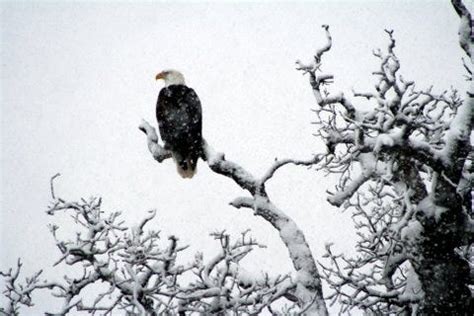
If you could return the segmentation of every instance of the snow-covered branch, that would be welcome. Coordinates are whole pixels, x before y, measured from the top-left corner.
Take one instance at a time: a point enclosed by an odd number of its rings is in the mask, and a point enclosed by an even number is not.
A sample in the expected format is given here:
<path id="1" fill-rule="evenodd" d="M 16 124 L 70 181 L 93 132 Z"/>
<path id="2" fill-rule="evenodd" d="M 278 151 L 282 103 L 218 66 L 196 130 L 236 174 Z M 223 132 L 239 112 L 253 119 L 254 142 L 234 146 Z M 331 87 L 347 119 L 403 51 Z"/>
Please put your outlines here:
<path id="1" fill-rule="evenodd" d="M 247 191 L 252 195 L 251 202 L 246 203 L 244 199 L 238 199 L 230 204 L 238 208 L 243 207 L 254 210 L 255 214 L 262 217 L 277 229 L 283 242 L 287 248 L 297 275 L 293 296 L 297 297 L 299 307 L 310 313 L 317 315 L 328 315 L 322 295 L 321 284 L 316 264 L 311 251 L 304 237 L 303 233 L 292 219 L 272 204 L 265 188 L 265 183 L 270 180 L 278 169 L 289 164 L 310 166 L 319 162 L 321 157 L 317 156 L 307 160 L 298 160 L 294 159 L 276 160 L 261 177 L 254 176 L 238 164 L 225 158 L 224 154 L 217 152 L 204 140 L 204 159 L 212 171 L 232 179 L 243 189 Z M 163 149 L 158 140 L 155 129 L 148 123 L 144 121 L 139 128 L 147 135 L 148 147 L 153 157 L 157 156 Z M 150 145 L 150 139 L 155 143 Z"/>
<path id="2" fill-rule="evenodd" d="M 330 259 L 332 265 L 322 265 L 324 278 L 333 290 L 329 297 L 344 303 L 347 309 L 357 307 L 377 313 L 412 313 L 420 303 L 420 311 L 427 314 L 446 310 L 447 305 L 457 312 L 467 308 L 468 301 L 466 265 L 455 252 L 456 247 L 470 247 L 472 240 L 472 135 L 474 105 L 472 84 L 463 100 L 456 88 L 436 93 L 431 88 L 417 89 L 415 83 L 400 75 L 401 63 L 395 53 L 396 43 L 393 30 L 385 30 L 389 40 L 387 48 L 374 50 L 373 55 L 380 60 L 380 67 L 372 73 L 376 78 L 374 87 L 367 91 L 352 91 L 353 97 L 341 91 L 329 89 L 335 75 L 321 72 L 321 56 L 330 51 L 331 45 L 323 44 L 314 59 L 319 61 L 317 67 L 299 67 L 303 74 L 309 74 L 309 82 L 316 100 L 315 115 L 316 136 L 326 142 L 327 152 L 316 169 L 341 175 L 335 192 L 330 193 L 328 200 L 331 204 L 353 210 L 353 219 L 359 235 L 357 248 L 361 255 L 356 259 L 333 255 L 329 248 L 326 257 Z M 461 18 L 459 35 L 461 48 L 472 58 L 473 37 L 471 15 L 461 1 L 452 0 L 453 5 Z M 332 40 L 327 26 L 323 26 L 329 44 Z M 469 73 L 471 68 L 464 64 Z M 406 276 L 407 269 L 411 272 Z"/>
<path id="3" fill-rule="evenodd" d="M 463 49 L 467 55 L 471 58 L 471 61 L 474 65 L 474 40 L 472 24 L 472 19 L 471 14 L 461 0 L 451 0 L 452 4 L 456 12 L 459 16 L 461 20 L 460 21 L 459 34 L 458 32 L 460 44 Z"/>
<path id="4" fill-rule="evenodd" d="M 255 315 L 259 313 L 265 308 L 271 308 L 271 304 L 286 295 L 295 285 L 288 275 L 278 276 L 273 278 L 263 274 L 251 274 L 238 264 L 253 248 L 262 246 L 248 236 L 248 232 L 242 233 L 242 238 L 232 242 L 229 235 L 224 232 L 218 232 L 211 235 L 221 244 L 221 251 L 207 263 L 199 265 L 193 272 L 198 278 L 183 289 L 183 293 L 179 295 L 180 301 L 179 312 L 199 312 L 205 314 L 214 314 L 226 311 L 232 311 L 238 314 L 242 313 Z M 202 258 L 199 254 L 197 258 L 198 262 L 202 262 Z"/>
<path id="5" fill-rule="evenodd" d="M 323 270 L 324 278 L 333 291 L 327 298 L 333 304 L 338 301 L 342 304 L 340 311 L 342 313 L 346 313 L 356 308 L 376 314 L 386 315 L 392 313 L 395 308 L 400 313 L 411 314 L 412 310 L 411 305 L 417 303 L 424 297 L 418 280 L 412 268 L 408 265 L 399 270 L 391 285 L 389 290 L 383 290 L 386 286 L 382 277 L 380 277 L 382 270 L 377 266 L 373 269 L 366 269 L 369 262 L 369 258 L 359 258 L 355 259 L 347 258 L 342 255 L 337 255 L 332 252 L 331 245 L 326 245 L 327 253 L 324 257 L 329 259 L 329 265 L 320 264 Z M 409 288 L 405 285 L 410 282 Z"/>
<path id="6" fill-rule="evenodd" d="M 188 247 L 180 244 L 177 237 L 171 235 L 166 242 L 161 239 L 159 231 L 149 230 L 148 226 L 154 221 L 157 212 L 153 210 L 133 227 L 126 227 L 118 212 L 107 213 L 102 210 L 102 200 L 98 198 L 70 202 L 59 197 L 54 193 L 54 183 L 51 182 L 53 200 L 46 213 L 53 216 L 70 215 L 77 228 L 70 240 L 58 225 L 49 225 L 61 257 L 53 265 L 64 264 L 75 267 L 82 273 L 73 277 L 69 276 L 54 281 L 40 280 L 41 270 L 20 284 L 20 272 L 22 264 L 18 261 L 17 267 L 6 272 L 0 272 L 0 277 L 4 278 L 6 286 L 3 293 L 8 305 L 0 309 L 0 315 L 18 315 L 21 306 L 32 306 L 32 293 L 42 289 L 51 291 L 53 296 L 63 301 L 55 311 L 46 315 L 66 315 L 84 311 L 94 314 L 109 315 L 123 311 L 130 315 L 184 315 L 189 312 L 199 312 L 203 314 L 213 314 L 225 311 L 234 311 L 238 314 L 257 314 L 266 308 L 277 311 L 279 307 L 272 306 L 277 300 L 286 299 L 290 307 L 297 304 L 294 294 L 299 283 L 293 281 L 289 274 L 270 276 L 266 274 L 252 275 L 240 266 L 240 261 L 256 248 L 264 247 L 251 237 L 247 231 L 233 241 L 225 232 L 212 233 L 219 246 L 218 254 L 206 261 L 199 252 L 191 263 L 181 263 L 178 255 Z M 84 293 L 99 283 L 108 286 L 101 292 L 97 293 L 92 301 L 83 299 Z"/>
<path id="7" fill-rule="evenodd" d="M 147 136 L 147 143 L 150 153 L 152 153 L 154 159 L 160 162 L 168 158 L 171 158 L 171 153 L 163 148 L 163 147 L 159 145 L 158 140 L 158 136 L 155 129 L 149 124 L 148 124 L 144 119 L 140 125 L 139 124 L 139 129 L 144 132 Z"/>
<path id="8" fill-rule="evenodd" d="M 19 315 L 20 306 L 33 306 L 32 298 L 31 297 L 33 292 L 39 289 L 52 289 L 56 288 L 63 289 L 62 285 L 53 282 L 41 281 L 40 277 L 43 271 L 41 270 L 37 272 L 30 277 L 25 278 L 25 283 L 20 283 L 19 279 L 23 263 L 18 258 L 16 269 L 11 268 L 5 272 L 0 271 L 0 277 L 3 277 L 5 282 L 5 288 L 2 292 L 8 301 L 6 307 L 0 307 L 0 315 L 4 315 L 8 316 L 15 315 Z"/>

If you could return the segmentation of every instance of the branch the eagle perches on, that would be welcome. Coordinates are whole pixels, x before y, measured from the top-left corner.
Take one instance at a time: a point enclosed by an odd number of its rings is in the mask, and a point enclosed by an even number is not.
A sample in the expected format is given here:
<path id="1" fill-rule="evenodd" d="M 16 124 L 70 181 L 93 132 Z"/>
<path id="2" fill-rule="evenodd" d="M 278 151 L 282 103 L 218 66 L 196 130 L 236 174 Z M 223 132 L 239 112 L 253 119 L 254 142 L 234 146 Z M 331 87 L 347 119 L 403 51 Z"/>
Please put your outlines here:
<path id="1" fill-rule="evenodd" d="M 239 186 L 248 191 L 253 195 L 257 194 L 261 196 L 267 196 L 265 189 L 265 183 L 272 178 L 275 172 L 280 168 L 288 164 L 307 166 L 311 166 L 320 162 L 322 156 L 317 155 L 307 160 L 286 159 L 280 160 L 276 160 L 268 170 L 259 178 L 255 177 L 238 164 L 225 159 L 225 155 L 215 151 L 203 138 L 203 155 L 202 159 L 206 161 L 212 171 L 230 178 L 234 180 Z M 160 163 L 171 157 L 171 152 L 167 150 L 159 143 L 159 139 L 155 128 L 143 119 L 138 128 L 147 135 L 147 142 L 148 148 L 154 159 Z"/>
<path id="2" fill-rule="evenodd" d="M 216 151 L 203 139 L 203 157 L 212 171 L 234 180 L 240 187 L 250 193 L 252 197 L 238 197 L 229 204 L 238 209 L 243 208 L 254 210 L 255 215 L 262 217 L 278 230 L 281 239 L 287 248 L 296 272 L 293 287 L 287 298 L 297 301 L 301 309 L 312 315 L 328 315 L 323 297 L 320 276 L 312 253 L 303 233 L 292 219 L 272 203 L 265 189 L 265 183 L 270 180 L 278 169 L 289 164 L 305 166 L 311 166 L 320 162 L 322 156 L 317 155 L 307 160 L 286 159 L 276 160 L 261 177 L 256 177 L 236 163 L 225 159 L 224 154 Z M 160 163 L 171 157 L 171 153 L 160 144 L 156 129 L 144 119 L 138 127 L 146 135 L 148 148 L 154 159 Z"/>

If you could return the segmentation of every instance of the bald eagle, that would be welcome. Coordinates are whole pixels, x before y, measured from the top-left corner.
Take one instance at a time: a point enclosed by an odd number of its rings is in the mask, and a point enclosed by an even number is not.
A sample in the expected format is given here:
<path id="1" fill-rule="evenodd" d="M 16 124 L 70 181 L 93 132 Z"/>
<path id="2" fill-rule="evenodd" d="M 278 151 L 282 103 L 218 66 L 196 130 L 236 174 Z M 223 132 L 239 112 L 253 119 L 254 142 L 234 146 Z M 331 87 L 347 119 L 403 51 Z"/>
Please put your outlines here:
<path id="1" fill-rule="evenodd" d="M 197 160 L 202 154 L 202 112 L 200 100 L 193 89 L 185 85 L 184 76 L 179 72 L 175 70 L 166 70 L 156 74 L 156 80 L 163 79 L 165 82 L 165 86 L 159 93 L 156 108 L 156 115 L 158 123 L 160 135 L 164 143 L 164 148 L 170 151 L 176 164 L 179 175 L 184 178 L 192 178 L 196 172 Z"/>

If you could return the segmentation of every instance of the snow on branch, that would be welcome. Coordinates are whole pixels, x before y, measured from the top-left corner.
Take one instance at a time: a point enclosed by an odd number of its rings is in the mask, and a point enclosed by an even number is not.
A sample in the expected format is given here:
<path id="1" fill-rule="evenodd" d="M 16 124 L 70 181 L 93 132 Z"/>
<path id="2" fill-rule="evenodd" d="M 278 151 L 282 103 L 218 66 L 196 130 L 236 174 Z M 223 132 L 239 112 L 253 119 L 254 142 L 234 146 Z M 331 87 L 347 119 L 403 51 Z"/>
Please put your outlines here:
<path id="1" fill-rule="evenodd" d="M 78 311 L 86 311 L 93 314 L 110 315 L 120 312 L 125 312 L 130 315 L 183 315 L 190 312 L 199 312 L 203 314 L 214 314 L 229 310 L 241 314 L 259 314 L 263 309 L 278 310 L 273 304 L 284 297 L 293 307 L 297 302 L 290 292 L 294 292 L 298 285 L 289 274 L 271 276 L 267 274 L 251 274 L 240 266 L 240 261 L 256 248 L 264 247 L 250 236 L 247 230 L 239 238 L 233 239 L 223 231 L 211 234 L 219 246 L 218 254 L 206 261 L 199 252 L 192 262 L 180 263 L 180 254 L 188 247 L 181 244 L 176 236 L 169 236 L 167 241 L 162 240 L 159 231 L 147 229 L 158 213 L 154 210 L 132 227 L 128 227 L 121 221 L 119 212 L 106 213 L 102 208 L 102 201 L 99 197 L 70 202 L 58 197 L 54 192 L 54 176 L 51 182 L 53 200 L 47 210 L 47 214 L 54 216 L 68 213 L 77 227 L 70 240 L 58 225 L 49 225 L 61 257 L 53 265 L 64 264 L 75 267 L 82 273 L 73 277 L 69 276 L 54 281 L 40 280 L 41 270 L 22 283 L 18 282 L 22 265 L 19 260 L 16 268 L 0 274 L 6 280 L 4 292 L 8 305 L 0 309 L 0 315 L 18 315 L 21 306 L 32 306 L 32 293 L 42 289 L 52 291 L 52 295 L 63 302 L 57 310 L 46 315 L 62 315 L 73 314 Z M 83 294 L 97 284 L 105 284 L 107 288 L 96 294 L 92 301 L 83 300 Z"/>
<path id="2" fill-rule="evenodd" d="M 227 160 L 224 154 L 217 152 L 203 139 L 203 143 L 205 159 L 212 170 L 217 173 L 230 178 L 236 182 L 240 187 L 248 191 L 252 194 L 266 195 L 264 187 L 265 183 L 272 178 L 275 172 L 282 167 L 289 164 L 308 166 L 316 165 L 320 160 L 320 156 L 314 156 L 313 158 L 305 160 L 289 159 L 276 160 L 261 177 L 257 177 L 251 174 L 237 163 Z M 160 159 L 155 159 L 159 162 L 171 157 L 164 154 L 169 154 L 160 143 L 155 128 L 147 122 L 144 119 L 138 128 L 147 135 L 148 148 L 153 157 L 160 157 Z"/>
<path id="3" fill-rule="evenodd" d="M 332 41 L 328 26 L 323 26 L 327 40 L 317 51 L 312 64 L 304 65 L 298 62 L 298 69 L 305 75 L 309 75 L 309 82 L 316 101 L 314 116 L 315 136 L 323 140 L 327 148 L 326 154 L 319 156 L 320 162 L 316 168 L 329 174 L 340 174 L 334 193 L 329 191 L 328 203 L 353 210 L 353 218 L 359 237 L 356 248 L 361 254 L 360 258 L 354 259 L 334 255 L 328 247 L 326 256 L 330 261 L 330 265 L 321 265 L 324 279 L 334 291 L 329 296 L 331 300 L 342 302 L 346 311 L 356 307 L 376 313 L 410 313 L 423 296 L 419 280 L 415 277 L 405 275 L 409 269 L 411 276 L 420 272 L 420 233 L 430 225 L 436 233 L 436 223 L 450 216 L 462 224 L 453 224 L 451 233 L 471 236 L 472 210 L 471 200 L 472 168 L 471 148 L 474 103 L 472 90 L 463 100 L 455 87 L 436 94 L 431 87 L 418 90 L 414 81 L 407 80 L 400 74 L 401 64 L 396 54 L 395 34 L 393 30 L 384 30 L 388 37 L 388 43 L 385 50 L 375 49 L 372 54 L 380 61 L 379 67 L 371 73 L 375 78 L 374 87 L 365 91 L 352 91 L 352 96 L 331 87 L 335 74 L 321 72 L 322 56 L 330 52 Z M 460 35 L 460 45 L 472 59 L 473 40 L 471 15 L 461 1 L 452 0 L 453 5 L 461 18 Z M 447 209 L 464 204 L 462 214 L 448 215 Z M 467 245 L 472 238 L 458 238 L 458 245 Z M 451 250 L 447 250 L 446 258 L 454 257 Z M 464 65 L 471 75 L 470 67 Z"/>
<path id="4" fill-rule="evenodd" d="M 387 286 L 380 277 L 381 271 L 379 267 L 375 266 L 375 269 L 366 269 L 370 259 L 364 258 L 351 259 L 344 256 L 334 254 L 331 248 L 331 244 L 326 246 L 327 252 L 324 258 L 328 258 L 330 263 L 327 265 L 320 263 L 324 274 L 324 278 L 333 291 L 327 298 L 333 305 L 336 301 L 342 303 L 339 313 L 347 313 L 356 308 L 376 314 L 386 315 L 392 313 L 395 307 L 398 312 L 402 312 L 411 313 L 410 304 L 417 303 L 424 297 L 419 282 L 412 268 L 409 266 L 404 267 L 395 279 L 391 286 L 390 290 L 381 290 Z M 408 282 L 412 283 L 409 289 L 404 286 Z"/>
<path id="5" fill-rule="evenodd" d="M 254 176 L 238 164 L 225 158 L 224 154 L 216 152 L 204 139 L 203 143 L 204 151 L 204 159 L 212 171 L 232 179 L 238 185 L 252 195 L 251 200 L 238 199 L 230 203 L 237 208 L 247 208 L 253 210 L 255 214 L 262 217 L 277 229 L 283 242 L 287 247 L 297 275 L 296 284 L 292 293 L 297 298 L 300 309 L 319 315 L 327 315 L 327 311 L 324 303 L 319 275 L 315 261 L 303 233 L 292 219 L 272 204 L 265 188 L 265 183 L 272 178 L 276 171 L 282 167 L 289 164 L 309 166 L 316 164 L 322 159 L 319 155 L 307 160 L 286 159 L 282 160 L 276 160 L 261 177 Z M 148 148 L 153 157 L 160 156 L 164 148 L 159 143 L 155 128 L 144 120 L 139 129 L 147 135 Z"/>
<path id="6" fill-rule="evenodd" d="M 364 170 L 363 174 L 379 175 L 370 170 L 374 165 L 392 163 L 384 159 L 395 153 L 399 153 L 420 163 L 428 164 L 434 171 L 440 171 L 450 165 L 445 150 L 451 146 L 443 146 L 450 139 L 449 132 L 453 118 L 469 120 L 469 115 L 456 115 L 459 110 L 466 108 L 459 96 L 457 90 L 453 89 L 449 95 L 446 91 L 438 95 L 433 93 L 432 89 L 416 90 L 414 82 L 405 80 L 399 73 L 400 63 L 394 51 L 395 43 L 393 31 L 386 30 L 390 40 L 386 52 L 379 50 L 374 51 L 374 55 L 381 60 L 380 69 L 372 73 L 378 78 L 373 92 L 353 92 L 354 98 L 362 98 L 373 101 L 373 110 L 360 110 L 360 105 L 341 92 L 330 93 L 326 88 L 334 76 L 330 74 L 318 74 L 320 68 L 304 69 L 304 74 L 309 73 L 311 86 L 315 95 L 317 106 L 314 110 L 317 119 L 313 122 L 317 127 L 317 136 L 325 140 L 328 150 L 322 169 L 331 172 L 342 173 L 340 190 L 344 192 L 340 198 L 331 198 L 330 202 L 336 205 L 342 205 L 342 199 L 349 198 L 365 181 L 360 176 L 356 182 L 349 181 L 349 167 L 355 159 Z M 324 45 L 315 58 L 320 60 L 323 53 L 327 53 L 331 46 Z M 328 39 L 330 41 L 329 31 L 326 27 Z"/>
<path id="7" fill-rule="evenodd" d="M 5 282 L 5 290 L 2 292 L 8 301 L 7 305 L 4 307 L 0 307 L 0 315 L 18 315 L 21 305 L 30 307 L 34 305 L 31 297 L 33 292 L 38 289 L 51 289 L 58 288 L 62 289 L 62 286 L 53 282 L 42 281 L 40 277 L 43 271 L 41 270 L 37 272 L 30 277 L 25 278 L 24 283 L 20 283 L 19 278 L 23 264 L 19 258 L 15 269 L 11 268 L 5 272 L 0 271 L 0 277 L 3 277 Z"/>
<path id="8" fill-rule="evenodd" d="M 267 219 L 279 232 L 282 240 L 285 244 L 293 261 L 293 264 L 297 272 L 296 277 L 296 281 L 305 287 L 297 287 L 294 295 L 297 297 L 304 297 L 308 298 L 312 296 L 311 301 L 316 301 L 318 304 L 324 304 L 324 302 L 318 302 L 317 301 L 319 298 L 307 290 L 308 285 L 315 280 L 319 280 L 319 274 L 312 257 L 312 254 L 304 247 L 307 243 L 303 234 L 289 218 L 280 210 L 273 205 L 269 200 L 259 197 L 252 198 L 240 197 L 231 202 L 231 205 L 237 208 L 246 208 L 253 209 L 257 214 L 269 219 Z"/>
<path id="9" fill-rule="evenodd" d="M 154 159 L 160 162 L 168 158 L 171 158 L 171 153 L 158 144 L 158 136 L 155 129 L 148 124 L 144 119 L 140 125 L 139 124 L 139 129 L 144 132 L 147 136 L 147 144 L 150 152 L 153 155 Z"/>
<path id="10" fill-rule="evenodd" d="M 326 33 L 326 37 L 327 41 L 325 45 L 318 49 L 315 53 L 313 62 L 305 64 L 300 61 L 296 61 L 297 66 L 297 70 L 301 70 L 302 71 L 311 73 L 314 72 L 319 69 L 319 68 L 321 61 L 322 55 L 330 49 L 332 45 L 332 39 L 329 30 L 329 26 L 327 25 L 322 25 L 322 28 L 325 29 Z"/>
<path id="11" fill-rule="evenodd" d="M 210 234 L 221 244 L 221 251 L 207 263 L 193 270 L 198 279 L 182 289 L 184 293 L 179 295 L 180 301 L 178 311 L 182 313 L 187 312 L 197 312 L 205 314 L 214 314 L 226 311 L 233 311 L 237 313 L 259 314 L 265 308 L 269 308 L 271 304 L 286 295 L 288 291 L 295 286 L 288 275 L 280 276 L 273 278 L 266 274 L 256 275 L 250 273 L 238 265 L 239 261 L 243 259 L 254 247 L 264 247 L 248 236 L 248 232 L 243 232 L 241 238 L 232 242 L 229 235 L 224 232 Z M 202 262 L 202 255 L 198 255 L 197 260 Z"/>
<path id="12" fill-rule="evenodd" d="M 474 65 L 474 40 L 472 20 L 471 14 L 461 0 L 451 0 L 452 4 L 456 12 L 461 19 L 459 30 L 459 35 L 460 45 L 466 53 L 471 59 L 471 61 Z"/>

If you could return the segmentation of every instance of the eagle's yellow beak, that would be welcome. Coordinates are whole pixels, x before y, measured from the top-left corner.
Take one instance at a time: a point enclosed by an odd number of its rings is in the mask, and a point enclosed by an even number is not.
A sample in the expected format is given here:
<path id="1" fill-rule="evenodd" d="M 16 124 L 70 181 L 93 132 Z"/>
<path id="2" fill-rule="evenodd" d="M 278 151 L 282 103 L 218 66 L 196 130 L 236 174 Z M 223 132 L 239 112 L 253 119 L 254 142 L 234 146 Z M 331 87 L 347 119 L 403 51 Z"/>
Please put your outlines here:
<path id="1" fill-rule="evenodd" d="M 156 80 L 163 79 L 164 79 L 164 72 L 161 72 L 157 74 L 155 78 Z"/>

